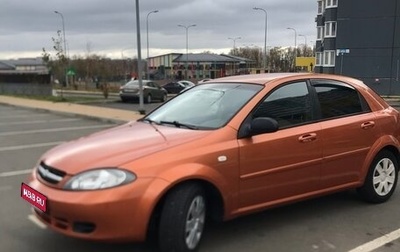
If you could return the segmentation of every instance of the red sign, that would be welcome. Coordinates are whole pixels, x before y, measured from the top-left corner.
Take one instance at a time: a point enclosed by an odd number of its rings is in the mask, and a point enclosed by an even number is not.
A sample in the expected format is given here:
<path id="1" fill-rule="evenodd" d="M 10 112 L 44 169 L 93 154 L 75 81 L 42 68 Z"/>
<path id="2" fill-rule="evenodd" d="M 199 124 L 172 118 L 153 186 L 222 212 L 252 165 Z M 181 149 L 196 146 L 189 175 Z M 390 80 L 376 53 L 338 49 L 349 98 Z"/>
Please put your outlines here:
<path id="1" fill-rule="evenodd" d="M 21 197 L 28 202 L 33 206 L 44 212 L 46 212 L 47 208 L 47 197 L 29 186 L 23 183 L 21 185 Z"/>

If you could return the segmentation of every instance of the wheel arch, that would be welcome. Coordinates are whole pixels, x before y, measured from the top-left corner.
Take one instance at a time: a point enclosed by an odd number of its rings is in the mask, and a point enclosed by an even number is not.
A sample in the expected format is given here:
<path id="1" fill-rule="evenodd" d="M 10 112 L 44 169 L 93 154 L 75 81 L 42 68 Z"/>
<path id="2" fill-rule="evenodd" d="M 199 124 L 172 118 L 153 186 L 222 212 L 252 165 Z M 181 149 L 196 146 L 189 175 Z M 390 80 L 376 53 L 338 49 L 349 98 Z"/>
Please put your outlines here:
<path id="1" fill-rule="evenodd" d="M 223 220 L 225 205 L 224 200 L 220 191 L 214 184 L 209 181 L 205 179 L 199 178 L 189 178 L 191 179 L 182 180 L 174 184 L 167 188 L 163 193 L 152 210 L 148 224 L 147 231 L 147 238 L 153 240 L 154 237 L 158 228 L 160 214 L 166 198 L 169 193 L 176 188 L 183 185 L 191 183 L 196 183 L 200 185 L 205 191 L 206 196 L 207 212 L 207 217 L 212 219 L 214 221 L 221 221 Z"/>
<path id="2" fill-rule="evenodd" d="M 368 173 L 369 168 L 374 159 L 378 153 L 384 150 L 385 150 L 389 151 L 395 155 L 398 164 L 400 165 L 400 144 L 398 140 L 392 136 L 385 136 L 376 141 L 375 143 L 368 153 L 367 157 L 364 162 L 363 167 L 361 179 L 361 181 L 363 184 Z"/>

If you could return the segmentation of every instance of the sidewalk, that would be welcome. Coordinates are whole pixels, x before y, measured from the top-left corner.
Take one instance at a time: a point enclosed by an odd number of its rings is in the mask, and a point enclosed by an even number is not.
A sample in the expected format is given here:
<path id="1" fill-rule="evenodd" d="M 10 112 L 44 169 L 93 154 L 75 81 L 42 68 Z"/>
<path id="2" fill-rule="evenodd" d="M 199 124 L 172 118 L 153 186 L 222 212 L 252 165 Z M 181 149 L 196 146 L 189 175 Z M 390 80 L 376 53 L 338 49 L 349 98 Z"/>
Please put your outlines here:
<path id="1" fill-rule="evenodd" d="M 87 105 L 73 104 L 75 103 L 57 102 L 45 101 L 22 98 L 7 96 L 0 95 L 0 104 L 4 104 L 14 106 L 24 107 L 29 108 L 54 112 L 64 114 L 72 114 L 77 116 L 81 116 L 89 118 L 96 118 L 94 119 L 109 121 L 117 123 L 123 123 L 129 121 L 136 120 L 142 117 L 139 112 L 135 111 L 122 110 L 109 108 L 99 107 Z"/>

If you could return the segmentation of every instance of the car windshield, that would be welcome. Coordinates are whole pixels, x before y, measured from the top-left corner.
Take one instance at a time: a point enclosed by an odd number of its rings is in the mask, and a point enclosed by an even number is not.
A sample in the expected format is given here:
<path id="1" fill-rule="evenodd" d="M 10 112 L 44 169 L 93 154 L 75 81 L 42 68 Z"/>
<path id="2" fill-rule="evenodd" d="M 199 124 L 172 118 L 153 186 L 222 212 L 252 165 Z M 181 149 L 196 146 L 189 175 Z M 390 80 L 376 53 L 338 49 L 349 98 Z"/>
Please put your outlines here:
<path id="1" fill-rule="evenodd" d="M 227 124 L 232 117 L 258 92 L 264 87 L 262 85 L 233 83 L 207 83 L 207 84 L 196 86 L 177 96 L 154 111 L 144 118 L 143 121 L 153 122 L 159 124 L 176 127 L 180 127 L 194 129 L 214 129 L 219 128 Z"/>

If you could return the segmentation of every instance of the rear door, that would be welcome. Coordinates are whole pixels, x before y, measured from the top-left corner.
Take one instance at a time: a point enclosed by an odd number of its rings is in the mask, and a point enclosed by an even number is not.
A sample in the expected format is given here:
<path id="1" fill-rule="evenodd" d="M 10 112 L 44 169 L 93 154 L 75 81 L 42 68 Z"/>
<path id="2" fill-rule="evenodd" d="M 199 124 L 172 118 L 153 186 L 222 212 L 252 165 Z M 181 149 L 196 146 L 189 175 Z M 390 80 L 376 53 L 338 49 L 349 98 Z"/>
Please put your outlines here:
<path id="1" fill-rule="evenodd" d="M 376 123 L 376 119 L 363 97 L 356 89 L 345 83 L 328 80 L 314 80 L 311 86 L 315 89 L 320 106 L 321 127 L 322 129 L 321 136 L 323 148 L 323 162 L 321 172 L 321 188 L 340 187 L 359 180 L 362 166 L 367 154 L 374 142 L 378 137 L 378 127 Z"/>

